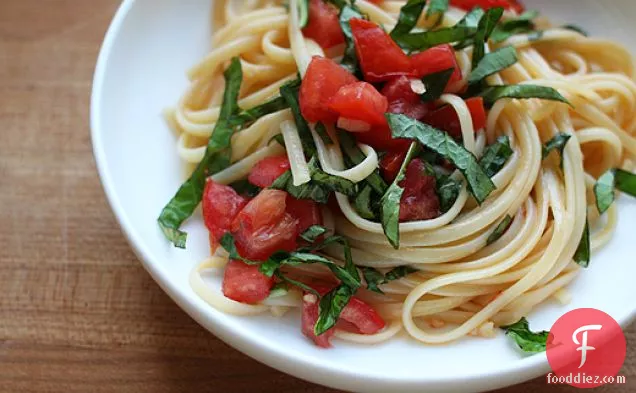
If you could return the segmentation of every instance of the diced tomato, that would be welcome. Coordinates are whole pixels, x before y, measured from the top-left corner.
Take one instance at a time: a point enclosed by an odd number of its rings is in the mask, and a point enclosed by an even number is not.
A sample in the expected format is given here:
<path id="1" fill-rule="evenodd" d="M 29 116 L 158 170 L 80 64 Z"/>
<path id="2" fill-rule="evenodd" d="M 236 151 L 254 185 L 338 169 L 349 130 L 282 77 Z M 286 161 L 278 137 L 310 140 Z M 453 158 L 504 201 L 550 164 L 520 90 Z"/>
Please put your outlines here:
<path id="1" fill-rule="evenodd" d="M 380 162 L 380 167 L 382 175 L 385 180 L 390 183 L 395 179 L 406 157 L 408 149 L 400 149 L 387 152 Z"/>
<path id="2" fill-rule="evenodd" d="M 461 138 L 461 127 L 459 119 L 455 110 L 450 106 L 444 106 L 428 114 L 423 120 L 426 123 L 446 132 L 455 138 Z M 473 97 L 465 101 L 470 111 L 475 131 L 485 128 L 487 119 L 486 113 L 482 97 Z"/>
<path id="3" fill-rule="evenodd" d="M 242 257 L 253 260 L 265 260 L 273 253 L 279 251 L 294 251 L 297 247 L 298 227 L 299 221 L 286 212 L 286 201 L 287 195 L 285 191 L 265 189 L 246 205 L 241 212 L 237 215 L 232 224 L 232 232 L 234 236 L 237 250 Z"/>
<path id="4" fill-rule="evenodd" d="M 454 49 L 450 45 L 446 44 L 437 46 L 411 56 L 411 60 L 414 70 L 416 76 L 420 78 L 427 75 L 447 70 L 453 68 L 454 70 L 449 81 L 449 85 L 459 81 L 462 79 L 462 73 L 456 58 Z"/>
<path id="5" fill-rule="evenodd" d="M 374 334 L 385 328 L 385 322 L 382 318 L 373 308 L 363 301 L 353 296 L 339 317 L 353 325 L 359 330 L 361 334 Z"/>
<path id="6" fill-rule="evenodd" d="M 335 332 L 334 327 L 328 330 L 319 336 L 315 335 L 314 328 L 319 316 L 319 300 L 316 295 L 309 293 L 305 293 L 303 297 L 302 316 L 301 328 L 304 335 L 313 340 L 316 345 L 323 348 L 327 348 L 331 347 L 330 340 Z"/>
<path id="7" fill-rule="evenodd" d="M 235 218 L 248 202 L 248 199 L 238 194 L 231 187 L 215 183 L 212 179 L 208 179 L 204 190 L 202 202 L 203 215 L 205 224 L 210 233 L 210 238 L 211 248 L 216 249 L 218 243 L 225 233 L 231 229 L 232 222 Z"/>
<path id="8" fill-rule="evenodd" d="M 425 115 L 431 111 L 432 104 L 423 103 L 419 95 L 414 92 L 411 87 L 411 79 L 405 76 L 401 76 L 386 83 L 381 92 L 387 99 L 389 103 L 388 112 L 399 114 L 404 114 L 414 119 L 421 120 Z"/>
<path id="9" fill-rule="evenodd" d="M 357 55 L 366 81 L 371 82 L 377 82 L 386 81 L 398 76 L 405 75 L 412 75 L 412 67 L 410 59 L 387 33 L 380 27 L 376 24 L 367 20 L 354 18 L 350 20 L 350 24 L 355 44 Z"/>
<path id="10" fill-rule="evenodd" d="M 268 157 L 258 162 L 252 169 L 248 177 L 248 181 L 252 184 L 262 188 L 266 188 L 272 185 L 276 179 L 290 169 L 290 164 L 286 155 L 280 155 L 282 156 Z"/>
<path id="11" fill-rule="evenodd" d="M 357 140 L 362 143 L 367 144 L 373 147 L 377 150 L 384 151 L 395 149 L 409 148 L 411 141 L 406 139 L 393 139 L 391 132 L 388 126 L 379 126 L 373 128 L 367 132 L 355 134 Z"/>
<path id="12" fill-rule="evenodd" d="M 306 120 L 313 123 L 317 122 L 334 123 L 338 120 L 338 114 L 329 108 L 329 104 L 332 97 L 336 95 L 340 88 L 346 85 L 356 82 L 357 78 L 332 60 L 318 56 L 314 56 L 309 66 L 302 82 L 299 96 L 300 106 L 302 114 Z"/>
<path id="13" fill-rule="evenodd" d="M 225 270 L 222 288 L 223 294 L 227 297 L 231 299 L 242 303 L 251 304 L 259 303 L 268 297 L 271 289 L 274 284 L 274 277 L 268 277 L 259 271 L 259 265 L 249 265 L 241 261 L 235 260 L 231 260 L 228 264 Z"/>
<path id="14" fill-rule="evenodd" d="M 427 174 L 424 163 L 419 159 L 414 159 L 407 167 L 405 179 L 399 184 L 405 189 L 400 203 L 400 221 L 404 222 L 420 220 L 426 220 L 438 217 L 440 213 L 439 199 L 436 193 L 436 178 Z"/>
<path id="15" fill-rule="evenodd" d="M 293 217 L 298 220 L 298 232 L 301 234 L 310 227 L 314 225 L 322 225 L 322 217 L 319 205 L 315 202 L 311 200 L 306 200 L 304 199 L 300 200 L 288 195 L 286 201 L 286 212 Z"/>
<path id="16" fill-rule="evenodd" d="M 328 49 L 339 44 L 344 43 L 345 39 L 340 25 L 338 12 L 336 8 L 322 0 L 311 0 L 309 4 L 309 17 L 307 25 L 302 31 L 305 36 L 314 40 L 324 49 Z"/>
<path id="17" fill-rule="evenodd" d="M 522 13 L 525 9 L 525 8 L 521 2 L 517 0 L 451 0 L 450 5 L 469 11 L 476 7 L 480 7 L 486 10 L 497 7 L 501 7 L 508 10 L 512 10 L 518 13 Z"/>
<path id="18" fill-rule="evenodd" d="M 341 87 L 335 96 L 331 98 L 329 108 L 338 113 L 342 117 L 350 119 L 363 121 L 371 125 L 381 125 L 386 124 L 386 120 L 384 116 L 388 108 L 388 102 L 386 98 L 378 92 L 374 86 L 366 82 L 356 82 Z"/>

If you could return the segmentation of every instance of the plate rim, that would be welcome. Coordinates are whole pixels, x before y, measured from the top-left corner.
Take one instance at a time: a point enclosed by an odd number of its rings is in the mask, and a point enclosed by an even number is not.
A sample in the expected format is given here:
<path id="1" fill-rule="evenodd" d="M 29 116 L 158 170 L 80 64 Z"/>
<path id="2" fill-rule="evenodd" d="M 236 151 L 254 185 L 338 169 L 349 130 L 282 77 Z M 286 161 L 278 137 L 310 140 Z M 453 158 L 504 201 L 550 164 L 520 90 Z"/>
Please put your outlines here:
<path id="1" fill-rule="evenodd" d="M 370 373 L 356 373 L 332 367 L 326 362 L 319 363 L 305 357 L 298 351 L 287 352 L 278 348 L 265 340 L 259 340 L 253 336 L 237 333 L 224 323 L 223 318 L 210 314 L 204 315 L 173 281 L 158 268 L 159 262 L 154 262 L 143 240 L 130 222 L 117 193 L 115 184 L 108 169 L 105 150 L 103 147 L 100 109 L 105 76 L 109 59 L 121 28 L 129 12 L 139 0 L 122 0 L 108 28 L 100 49 L 94 72 L 90 102 L 90 131 L 93 153 L 99 178 L 108 202 L 127 241 L 144 268 L 165 293 L 184 311 L 199 324 L 227 344 L 248 356 L 266 365 L 293 376 L 321 385 L 341 389 L 384 392 L 388 389 L 399 389 L 403 391 L 419 391 L 423 388 L 454 391 L 453 385 L 475 386 L 474 392 L 501 388 L 524 382 L 548 373 L 550 369 L 545 353 L 522 357 L 507 369 L 494 370 L 487 373 L 476 373 L 464 372 L 459 376 L 431 376 L 406 378 L 402 377 L 381 376 Z M 623 328 L 636 320 L 636 306 L 624 320 L 618 321 Z"/>

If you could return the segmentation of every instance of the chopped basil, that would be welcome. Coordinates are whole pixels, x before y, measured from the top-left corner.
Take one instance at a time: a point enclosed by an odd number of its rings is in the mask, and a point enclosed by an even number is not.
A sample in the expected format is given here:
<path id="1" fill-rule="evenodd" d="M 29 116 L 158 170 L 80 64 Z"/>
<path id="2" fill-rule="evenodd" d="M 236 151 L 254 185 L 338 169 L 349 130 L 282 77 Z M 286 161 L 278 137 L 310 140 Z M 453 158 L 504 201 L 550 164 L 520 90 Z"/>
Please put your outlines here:
<path id="1" fill-rule="evenodd" d="M 345 0 L 325 0 L 328 2 L 332 4 L 340 10 L 344 7 L 348 5 L 348 2 Z"/>
<path id="2" fill-rule="evenodd" d="M 290 278 L 284 275 L 279 271 L 278 270 L 275 274 L 278 278 L 287 283 L 297 287 L 306 292 L 312 293 L 318 297 L 320 297 L 320 295 L 316 290 L 301 282 Z"/>
<path id="3" fill-rule="evenodd" d="M 322 140 L 325 145 L 331 145 L 334 143 L 333 142 L 327 131 L 327 130 L 323 123 L 320 122 L 316 124 L 315 129 L 316 132 Z"/>
<path id="4" fill-rule="evenodd" d="M 449 7 L 449 0 L 431 0 L 425 17 L 429 18 L 435 15 L 439 15 L 439 21 L 442 21 L 445 14 Z"/>
<path id="5" fill-rule="evenodd" d="M 486 104 L 490 106 L 500 99 L 506 98 L 521 99 L 529 99 L 536 98 L 562 102 L 571 105 L 569 101 L 565 98 L 556 90 L 550 87 L 526 84 L 522 84 L 520 85 L 502 85 L 487 87 L 480 95 L 483 97 Z"/>
<path id="6" fill-rule="evenodd" d="M 364 15 L 354 6 L 350 5 L 346 5 L 342 7 L 338 7 L 341 9 L 339 17 L 340 25 L 344 34 L 346 46 L 343 58 L 341 62 L 341 65 L 354 75 L 360 74 L 359 65 L 359 60 L 358 62 L 352 30 L 349 23 L 352 18 L 364 19 Z"/>
<path id="7" fill-rule="evenodd" d="M 579 26 L 571 24 L 566 25 L 562 26 L 562 28 L 574 31 L 586 37 L 589 36 L 589 33 L 585 30 Z"/>
<path id="8" fill-rule="evenodd" d="M 299 104 L 299 95 L 300 83 L 293 82 L 283 85 L 280 89 L 280 93 L 287 103 L 292 112 L 305 155 L 308 157 L 312 157 L 316 154 L 316 150 L 310 128 L 307 122 L 302 116 Z"/>
<path id="9" fill-rule="evenodd" d="M 377 218 L 377 214 L 373 206 L 372 200 L 373 190 L 370 185 L 366 185 L 362 190 L 356 197 L 354 201 L 355 206 L 356 210 L 360 216 L 368 220 L 374 220 Z"/>
<path id="10" fill-rule="evenodd" d="M 365 156 L 358 146 L 354 137 L 350 133 L 341 130 L 338 134 L 342 149 L 345 154 L 345 159 L 349 162 L 351 166 L 357 165 L 364 161 Z M 378 194 L 383 195 L 388 186 L 377 169 L 369 175 L 365 180 L 373 189 Z"/>
<path id="11" fill-rule="evenodd" d="M 434 101 L 438 99 L 444 92 L 455 70 L 456 69 L 452 68 L 427 75 L 422 78 L 422 82 L 423 82 L 426 88 L 426 92 L 421 96 L 422 101 L 427 102 Z"/>
<path id="12" fill-rule="evenodd" d="M 417 143 L 413 142 L 410 147 L 407 153 L 404 161 L 395 179 L 381 199 L 381 221 L 384 232 L 389 242 L 395 249 L 399 249 L 399 227 L 400 203 L 404 190 L 399 184 L 405 177 L 405 172 L 408 165 L 415 155 L 418 149 Z"/>
<path id="13" fill-rule="evenodd" d="M 250 183 L 247 179 L 243 179 L 238 181 L 231 184 L 230 185 L 238 194 L 247 196 L 251 198 L 255 197 L 261 190 L 261 188 Z"/>
<path id="14" fill-rule="evenodd" d="M 563 164 L 563 156 L 564 150 L 567 144 L 571 137 L 572 136 L 568 134 L 560 133 L 553 138 L 547 142 L 543 147 L 542 155 L 544 159 L 548 157 L 552 151 L 556 150 L 560 152 L 561 167 Z"/>
<path id="15" fill-rule="evenodd" d="M 322 297 L 319 304 L 319 317 L 314 328 L 314 333 L 318 336 L 324 333 L 335 326 L 340 315 L 351 299 L 354 293 L 351 287 L 342 284 L 337 287 Z"/>
<path id="16" fill-rule="evenodd" d="M 598 211 L 602 214 L 606 212 L 614 201 L 615 199 L 615 194 L 614 190 L 616 189 L 629 195 L 636 197 L 636 175 L 621 169 L 611 169 L 601 176 L 596 183 L 594 187 L 594 191 L 596 198 L 596 203 Z"/>
<path id="17" fill-rule="evenodd" d="M 394 138 L 404 138 L 417 140 L 423 145 L 434 151 L 451 162 L 462 172 L 468 183 L 469 189 L 477 202 L 481 204 L 495 189 L 495 185 L 479 164 L 476 157 L 453 139 L 450 135 L 431 126 L 410 118 L 408 116 L 397 114 L 386 114 L 386 116 Z"/>
<path id="18" fill-rule="evenodd" d="M 476 29 L 481 19 L 484 15 L 484 10 L 479 7 L 475 7 L 470 11 L 458 22 L 456 26 L 460 26 L 469 27 Z M 473 42 L 472 39 L 466 39 L 461 42 L 455 45 L 454 47 L 456 50 L 460 50 L 472 45 Z"/>
<path id="19" fill-rule="evenodd" d="M 182 223 L 191 216 L 201 200 L 207 176 L 215 173 L 229 166 L 231 157 L 231 138 L 236 128 L 231 123 L 231 117 L 239 113 L 238 98 L 242 80 L 242 70 L 240 60 L 235 56 L 224 74 L 226 85 L 220 115 L 208 144 L 203 158 L 187 181 L 183 184 L 169 203 L 165 206 L 158 219 L 158 223 L 165 236 L 178 248 L 185 248 L 186 244 L 187 234 L 179 229 Z"/>
<path id="20" fill-rule="evenodd" d="M 396 25 L 390 34 L 393 39 L 397 41 L 402 36 L 410 33 L 416 25 L 421 15 L 426 4 L 426 0 L 408 0 L 406 4 L 400 9 L 398 20 Z"/>
<path id="21" fill-rule="evenodd" d="M 484 79 L 489 76 L 499 72 L 515 64 L 518 60 L 516 54 L 516 50 L 514 47 L 508 46 L 487 54 L 483 58 L 471 73 L 468 80 L 469 84 L 473 84 L 481 82 Z"/>
<path id="22" fill-rule="evenodd" d="M 261 263 L 257 261 L 252 261 L 241 257 L 237 250 L 235 243 L 235 240 L 233 236 L 230 232 L 226 232 L 222 237 L 220 241 L 220 245 L 227 251 L 229 255 L 229 259 L 234 260 L 239 260 L 247 264 L 252 265 Z"/>
<path id="23" fill-rule="evenodd" d="M 498 7 L 487 10 L 481 19 L 478 25 L 474 40 L 474 45 L 472 59 L 472 67 L 474 71 L 477 67 L 484 57 L 485 53 L 485 48 L 490 36 L 503 15 L 503 8 Z"/>
<path id="24" fill-rule="evenodd" d="M 510 145 L 509 138 L 504 135 L 497 138 L 497 140 L 486 148 L 479 162 L 485 173 L 491 178 L 497 174 L 505 165 L 507 161 L 512 155 L 514 153 Z"/>
<path id="25" fill-rule="evenodd" d="M 437 175 L 436 178 L 437 193 L 440 203 L 440 210 L 443 214 L 449 211 L 455 203 L 458 197 L 462 187 L 463 182 L 456 180 L 449 176 L 443 175 Z"/>
<path id="26" fill-rule="evenodd" d="M 496 43 L 503 42 L 513 35 L 529 33 L 534 31 L 535 27 L 532 21 L 538 16 L 538 11 L 527 11 L 518 17 L 516 18 L 507 20 L 502 22 L 496 27 L 491 36 L 491 40 Z"/>
<path id="27" fill-rule="evenodd" d="M 300 235 L 301 238 L 311 243 L 315 242 L 318 238 L 328 232 L 328 229 L 322 226 L 318 225 L 312 225 Z"/>
<path id="28" fill-rule="evenodd" d="M 342 177 L 329 174 L 319 168 L 316 158 L 314 157 L 309 163 L 311 181 L 331 191 L 340 193 L 350 197 L 356 196 L 357 192 L 356 184 L 349 180 Z"/>
<path id="29" fill-rule="evenodd" d="M 547 331 L 534 332 L 529 329 L 529 324 L 526 318 L 523 318 L 516 323 L 508 326 L 502 326 L 501 328 L 505 330 L 507 335 L 511 337 L 524 352 L 529 353 L 537 353 L 544 352 L 546 349 L 547 341 L 550 333 Z"/>
<path id="30" fill-rule="evenodd" d="M 284 98 L 279 96 L 256 107 L 242 111 L 235 116 L 233 116 L 230 122 L 233 126 L 241 126 L 257 120 L 266 115 L 280 111 L 289 108 L 289 106 Z M 291 86 L 295 86 L 300 84 L 300 80 L 294 80 L 287 83 Z"/>
<path id="31" fill-rule="evenodd" d="M 396 41 L 402 48 L 411 51 L 422 51 L 438 45 L 463 41 L 472 38 L 475 34 L 477 30 L 475 27 L 463 26 L 455 25 L 457 26 L 423 32 L 407 34 L 399 37 Z"/>
<path id="32" fill-rule="evenodd" d="M 507 214 L 501 222 L 495 229 L 492 234 L 488 237 L 487 241 L 487 245 L 490 245 L 494 243 L 501 238 L 511 224 L 513 217 Z"/>
<path id="33" fill-rule="evenodd" d="M 587 220 L 586 223 L 582 238 L 576 251 L 573 258 L 576 263 L 585 268 L 589 266 L 591 254 L 590 234 L 589 227 L 589 223 Z"/>
<path id="34" fill-rule="evenodd" d="M 369 267 L 365 267 L 361 268 L 364 277 L 367 284 L 367 289 L 376 293 L 385 294 L 379 287 L 381 285 L 386 284 L 392 281 L 398 280 L 410 274 L 418 272 L 418 270 L 410 266 L 398 266 L 384 275 L 376 269 Z"/>

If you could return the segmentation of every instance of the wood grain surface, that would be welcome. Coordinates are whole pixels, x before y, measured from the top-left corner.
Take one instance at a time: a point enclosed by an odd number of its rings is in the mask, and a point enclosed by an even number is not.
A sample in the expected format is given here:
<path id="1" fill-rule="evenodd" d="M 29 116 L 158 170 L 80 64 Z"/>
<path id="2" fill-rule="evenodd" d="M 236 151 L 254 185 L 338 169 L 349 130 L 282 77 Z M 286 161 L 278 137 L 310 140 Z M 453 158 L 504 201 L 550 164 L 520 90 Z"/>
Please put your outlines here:
<path id="1" fill-rule="evenodd" d="M 333 391 L 285 375 L 247 357 L 212 336 L 183 313 L 160 289 L 142 268 L 127 244 L 106 202 L 95 168 L 89 136 L 89 97 L 94 66 L 102 38 L 118 4 L 117 0 L 0 0 L 0 392 L 329 392 Z M 636 329 L 628 330 L 629 358 L 623 370 L 629 385 L 603 387 L 598 391 L 627 392 L 636 391 Z M 575 389 L 564 387 L 547 387 L 543 378 L 502 392 L 567 392 Z"/>

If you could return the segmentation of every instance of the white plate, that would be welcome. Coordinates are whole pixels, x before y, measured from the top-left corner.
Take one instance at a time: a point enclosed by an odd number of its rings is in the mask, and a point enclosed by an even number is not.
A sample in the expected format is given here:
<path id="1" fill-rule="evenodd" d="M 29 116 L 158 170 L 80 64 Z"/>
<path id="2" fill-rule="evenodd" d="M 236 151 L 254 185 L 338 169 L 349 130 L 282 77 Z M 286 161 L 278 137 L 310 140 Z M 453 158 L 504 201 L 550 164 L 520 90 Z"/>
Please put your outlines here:
<path id="1" fill-rule="evenodd" d="M 235 348 L 264 363 L 290 374 L 317 383 L 346 390 L 376 392 L 398 391 L 407 392 L 436 391 L 463 392 L 493 389 L 521 382 L 548 372 L 549 368 L 544 354 L 524 358 L 502 334 L 494 340 L 470 338 L 448 346 L 425 346 L 404 338 L 374 347 L 350 345 L 339 341 L 332 350 L 320 350 L 302 336 L 297 314 L 278 319 L 268 316 L 241 318 L 220 313 L 198 298 L 188 285 L 188 275 L 193 266 L 208 255 L 207 236 L 200 216 L 190 220 L 186 227 L 189 235 L 187 251 L 175 250 L 163 237 L 155 221 L 163 206 L 173 195 L 182 181 L 182 166 L 175 152 L 175 138 L 164 123 L 160 114 L 162 109 L 175 103 L 187 86 L 185 71 L 206 53 L 209 47 L 211 0 L 125 0 L 119 10 L 106 37 L 98 63 L 93 88 L 91 121 L 95 158 L 108 199 L 128 239 L 146 268 L 163 289 L 188 313 L 202 325 Z M 632 320 L 636 310 L 636 295 L 633 235 L 636 231 L 636 202 L 622 198 L 618 233 L 607 248 L 595 255 L 590 269 L 584 272 L 571 287 L 574 300 L 568 307 L 549 304 L 529 316 L 534 329 L 547 329 L 566 310 L 581 307 L 595 307 L 605 311 L 624 324 Z M 555 19 L 579 24 L 594 34 L 611 37 L 634 47 L 636 3 L 631 0 L 595 1 L 545 0 L 527 1 L 528 5 L 546 12 Z"/>

